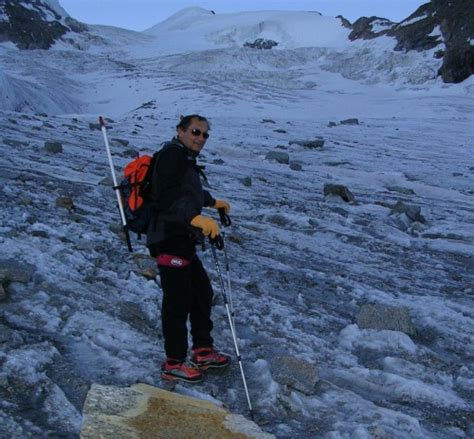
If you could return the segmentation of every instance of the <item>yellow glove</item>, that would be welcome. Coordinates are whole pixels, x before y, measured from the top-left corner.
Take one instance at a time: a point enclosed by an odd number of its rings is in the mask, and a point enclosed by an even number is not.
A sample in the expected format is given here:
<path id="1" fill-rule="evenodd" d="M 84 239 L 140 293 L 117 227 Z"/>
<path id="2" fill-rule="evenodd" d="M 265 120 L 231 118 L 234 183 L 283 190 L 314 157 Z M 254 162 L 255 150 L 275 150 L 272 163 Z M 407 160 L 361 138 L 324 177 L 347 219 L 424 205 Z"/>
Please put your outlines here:
<path id="1" fill-rule="evenodd" d="M 230 212 L 230 205 L 227 201 L 221 200 L 216 200 L 215 204 L 212 207 L 216 209 L 224 209 L 224 213 L 227 214 Z"/>
<path id="2" fill-rule="evenodd" d="M 196 215 L 191 221 L 191 225 L 195 227 L 200 228 L 205 236 L 209 236 L 213 239 L 218 236 L 220 232 L 219 227 L 215 220 L 211 218 L 201 215 Z"/>

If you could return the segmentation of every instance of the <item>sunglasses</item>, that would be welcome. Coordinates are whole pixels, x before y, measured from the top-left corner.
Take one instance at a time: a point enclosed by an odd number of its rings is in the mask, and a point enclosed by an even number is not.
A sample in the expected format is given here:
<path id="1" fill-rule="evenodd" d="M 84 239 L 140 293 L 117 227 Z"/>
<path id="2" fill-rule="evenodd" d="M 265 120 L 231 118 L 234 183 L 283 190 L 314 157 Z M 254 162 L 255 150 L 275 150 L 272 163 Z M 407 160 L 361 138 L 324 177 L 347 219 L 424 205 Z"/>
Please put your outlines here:
<path id="1" fill-rule="evenodd" d="M 207 139 L 209 138 L 209 134 L 206 130 L 206 132 L 202 132 L 201 130 L 197 129 L 192 129 L 191 131 L 192 135 L 196 136 L 197 137 L 203 135 L 201 136 L 205 139 Z"/>

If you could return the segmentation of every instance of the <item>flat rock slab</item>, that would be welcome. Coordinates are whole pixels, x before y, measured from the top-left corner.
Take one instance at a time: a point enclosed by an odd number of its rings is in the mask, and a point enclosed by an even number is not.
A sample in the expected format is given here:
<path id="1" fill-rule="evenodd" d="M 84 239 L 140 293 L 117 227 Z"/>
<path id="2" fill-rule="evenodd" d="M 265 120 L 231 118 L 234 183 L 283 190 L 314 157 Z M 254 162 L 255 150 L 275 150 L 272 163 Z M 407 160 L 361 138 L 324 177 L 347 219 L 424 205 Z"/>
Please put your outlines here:
<path id="1" fill-rule="evenodd" d="M 0 259 L 0 279 L 2 284 L 4 281 L 13 282 L 26 283 L 30 282 L 36 269 L 36 267 L 30 264 L 24 262 L 20 260 L 12 259 Z"/>
<path id="2" fill-rule="evenodd" d="M 240 415 L 235 415 L 211 402 L 188 397 L 143 384 L 137 384 L 127 388 L 93 384 L 87 396 L 83 411 L 83 423 L 80 438 L 85 439 L 108 438 L 112 439 L 133 438 L 174 438 L 191 439 L 198 438 L 241 439 L 250 438 L 267 439 L 275 437 L 263 431 L 253 422 Z"/>
<path id="3" fill-rule="evenodd" d="M 403 332 L 409 335 L 416 335 L 416 329 L 411 320 L 408 310 L 403 307 L 396 307 L 379 304 L 366 304 L 361 306 L 360 312 L 357 316 L 357 323 L 360 328 L 365 329 L 390 330 Z"/>
<path id="4" fill-rule="evenodd" d="M 319 380 L 318 372 L 315 365 L 302 359 L 286 355 L 277 357 L 272 364 L 272 374 L 274 379 L 279 383 L 287 386 L 308 395 L 314 394 L 315 387 Z"/>

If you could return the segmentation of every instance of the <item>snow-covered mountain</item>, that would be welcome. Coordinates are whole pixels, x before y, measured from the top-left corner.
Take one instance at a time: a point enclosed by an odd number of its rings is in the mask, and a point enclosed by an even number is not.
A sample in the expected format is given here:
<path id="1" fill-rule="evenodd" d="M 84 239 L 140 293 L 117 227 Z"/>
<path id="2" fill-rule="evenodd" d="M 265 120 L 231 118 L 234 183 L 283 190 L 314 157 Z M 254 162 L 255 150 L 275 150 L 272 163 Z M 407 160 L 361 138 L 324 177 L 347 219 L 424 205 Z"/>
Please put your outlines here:
<path id="1" fill-rule="evenodd" d="M 107 116 L 110 142 L 118 173 L 135 152 L 152 152 L 172 136 L 179 115 L 197 112 L 210 117 L 213 131 L 202 156 L 213 194 L 232 203 L 233 227 L 227 230 L 237 334 L 257 421 L 265 430 L 283 438 L 468 438 L 473 436 L 474 388 L 473 345 L 474 223 L 472 140 L 474 133 L 473 75 L 460 83 L 445 83 L 438 73 L 444 62 L 437 54 L 448 41 L 441 25 L 441 36 L 430 27 L 437 14 L 419 13 L 399 24 L 371 18 L 350 24 L 342 17 L 325 17 L 315 12 L 266 12 L 217 14 L 198 8 L 185 9 L 142 34 L 108 26 L 68 26 L 71 20 L 56 1 L 0 1 L 1 21 L 9 28 L 19 7 L 34 11 L 35 20 L 63 31 L 49 49 L 19 50 L 32 45 L 15 25 L 18 37 L 1 27 L 0 62 L 0 249 L 0 437 L 78 437 L 84 398 L 92 383 L 127 386 L 138 381 L 160 386 L 159 369 L 164 356 L 160 325 L 161 297 L 154 264 L 140 241 L 134 241 L 135 253 L 129 254 L 122 239 L 102 136 L 97 127 L 97 116 Z M 177 386 L 176 392 L 220 400 L 234 412 L 245 414 L 247 405 L 236 364 L 225 375 L 211 376 L 198 387 Z M 213 308 L 217 346 L 232 354 L 232 338 L 220 299 Z M 208 250 L 201 255 L 219 297 L 218 277 Z M 394 34 L 400 25 L 419 37 L 420 47 L 397 49 L 416 40 Z"/>

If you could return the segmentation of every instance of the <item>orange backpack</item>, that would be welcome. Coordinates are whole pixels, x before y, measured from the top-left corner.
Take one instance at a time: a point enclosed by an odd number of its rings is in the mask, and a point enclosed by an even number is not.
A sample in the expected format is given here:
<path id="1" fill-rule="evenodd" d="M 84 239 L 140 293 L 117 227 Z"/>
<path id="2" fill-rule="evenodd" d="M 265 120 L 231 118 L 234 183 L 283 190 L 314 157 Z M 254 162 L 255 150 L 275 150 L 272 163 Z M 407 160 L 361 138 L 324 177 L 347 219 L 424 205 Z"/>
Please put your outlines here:
<path id="1" fill-rule="evenodd" d="M 136 158 L 127 164 L 124 170 L 124 178 L 120 184 L 119 188 L 122 198 L 124 212 L 127 224 L 127 229 L 139 234 L 146 234 L 148 226 L 153 214 L 153 206 L 149 198 L 151 188 L 154 158 L 148 155 L 144 155 Z"/>

